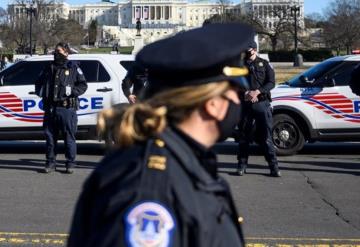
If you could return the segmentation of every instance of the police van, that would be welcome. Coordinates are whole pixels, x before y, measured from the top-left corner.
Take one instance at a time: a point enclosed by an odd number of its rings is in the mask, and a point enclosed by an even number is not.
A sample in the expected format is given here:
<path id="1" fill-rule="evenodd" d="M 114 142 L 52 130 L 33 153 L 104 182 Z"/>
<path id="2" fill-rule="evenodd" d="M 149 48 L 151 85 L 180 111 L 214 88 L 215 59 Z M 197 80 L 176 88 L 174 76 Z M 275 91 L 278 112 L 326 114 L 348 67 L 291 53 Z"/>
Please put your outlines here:
<path id="1" fill-rule="evenodd" d="M 350 56 L 336 57 L 324 61 L 286 82 L 278 86 L 272 91 L 273 121 L 273 140 L 279 155 L 291 155 L 302 149 L 305 142 L 326 141 L 360 141 L 360 99 L 358 95 L 353 94 L 349 86 L 352 71 L 356 66 L 360 64 L 360 56 Z"/>
<path id="2" fill-rule="evenodd" d="M 0 140 L 12 140 L 43 139 L 42 120 L 43 122 L 43 107 L 41 98 L 35 95 L 35 82 L 43 69 L 53 61 L 53 56 L 34 56 L 18 62 L 6 69 L 0 72 Z M 97 113 L 103 109 L 108 108 L 115 104 L 128 102 L 121 89 L 121 83 L 127 72 L 120 62 L 123 64 L 128 61 L 132 64 L 135 58 L 131 55 L 89 54 L 69 55 L 69 60 L 77 61 L 85 76 L 88 84 L 88 88 L 85 94 L 80 97 L 80 108 L 77 113 L 78 115 L 78 139 L 97 139 L 96 130 Z"/>

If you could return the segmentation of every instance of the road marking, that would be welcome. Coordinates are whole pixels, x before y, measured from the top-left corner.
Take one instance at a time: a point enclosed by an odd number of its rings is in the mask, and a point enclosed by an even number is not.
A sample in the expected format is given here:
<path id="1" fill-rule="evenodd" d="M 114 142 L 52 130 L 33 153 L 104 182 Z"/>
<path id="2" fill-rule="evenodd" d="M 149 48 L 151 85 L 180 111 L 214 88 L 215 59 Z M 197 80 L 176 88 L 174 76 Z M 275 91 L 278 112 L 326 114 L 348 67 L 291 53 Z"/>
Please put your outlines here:
<path id="1" fill-rule="evenodd" d="M 246 239 L 246 247 L 360 247 L 360 239 L 340 239 L 330 238 L 262 238 L 250 237 Z M 32 244 L 36 246 L 40 245 L 65 246 L 69 235 L 68 234 L 54 233 L 29 233 L 7 232 L 0 232 L 0 244 L 3 243 L 9 244 L 13 246 L 28 244 Z"/>

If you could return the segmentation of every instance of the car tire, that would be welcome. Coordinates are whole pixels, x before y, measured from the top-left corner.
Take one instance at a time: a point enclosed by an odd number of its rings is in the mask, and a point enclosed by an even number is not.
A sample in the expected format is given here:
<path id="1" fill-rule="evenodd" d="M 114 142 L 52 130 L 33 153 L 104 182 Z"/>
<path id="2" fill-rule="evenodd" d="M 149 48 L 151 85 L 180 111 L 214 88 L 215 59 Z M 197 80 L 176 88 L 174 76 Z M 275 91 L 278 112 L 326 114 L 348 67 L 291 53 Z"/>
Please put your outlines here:
<path id="1" fill-rule="evenodd" d="M 288 115 L 284 114 L 278 114 L 273 116 L 273 124 L 272 135 L 273 141 L 277 154 L 283 156 L 287 156 L 295 154 L 303 148 L 305 141 L 304 136 L 298 125 L 296 123 L 294 119 Z"/>

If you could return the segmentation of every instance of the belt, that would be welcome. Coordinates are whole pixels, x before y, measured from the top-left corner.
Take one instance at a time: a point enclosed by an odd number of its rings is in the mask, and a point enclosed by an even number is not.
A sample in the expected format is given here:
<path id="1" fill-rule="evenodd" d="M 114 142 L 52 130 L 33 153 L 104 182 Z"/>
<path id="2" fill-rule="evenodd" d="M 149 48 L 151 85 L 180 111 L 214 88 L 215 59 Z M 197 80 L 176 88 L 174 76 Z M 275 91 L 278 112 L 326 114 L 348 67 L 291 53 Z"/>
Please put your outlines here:
<path id="1" fill-rule="evenodd" d="M 70 108 L 70 105 L 68 100 L 65 100 L 61 101 L 57 101 L 53 103 L 53 106 L 61 107 Z"/>

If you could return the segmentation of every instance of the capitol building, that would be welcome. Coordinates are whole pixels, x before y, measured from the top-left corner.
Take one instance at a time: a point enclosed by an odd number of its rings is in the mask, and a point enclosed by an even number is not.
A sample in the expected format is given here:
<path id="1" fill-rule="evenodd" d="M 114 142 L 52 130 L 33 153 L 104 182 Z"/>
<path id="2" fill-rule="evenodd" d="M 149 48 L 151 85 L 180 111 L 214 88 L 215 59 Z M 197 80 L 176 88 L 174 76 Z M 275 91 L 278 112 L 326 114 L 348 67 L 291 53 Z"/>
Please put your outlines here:
<path id="1" fill-rule="evenodd" d="M 77 5 L 71 5 L 65 2 L 59 2 L 47 7 L 47 11 L 52 17 L 57 18 L 72 19 L 77 21 L 86 29 L 93 20 L 97 20 L 98 25 L 101 30 L 100 35 L 102 39 L 106 38 L 110 38 L 122 46 L 130 46 L 134 44 L 134 40 L 136 36 L 136 23 L 139 18 L 142 24 L 141 34 L 146 44 L 181 31 L 201 26 L 205 20 L 216 14 L 221 14 L 224 8 L 216 0 L 212 1 L 202 0 L 189 2 L 185 0 L 135 0 L 112 2 L 109 0 L 103 0 L 102 2 L 96 3 Z M 300 23 L 304 21 L 304 0 L 241 0 L 240 3 L 227 5 L 224 11 L 228 11 L 238 14 L 243 14 L 251 12 L 263 21 L 270 28 L 277 19 L 272 13 L 274 9 L 287 9 L 295 5 L 300 7 L 300 13 L 299 17 Z M 17 4 L 10 4 L 8 9 L 11 17 L 14 21 L 18 16 L 25 14 L 24 6 Z"/>

